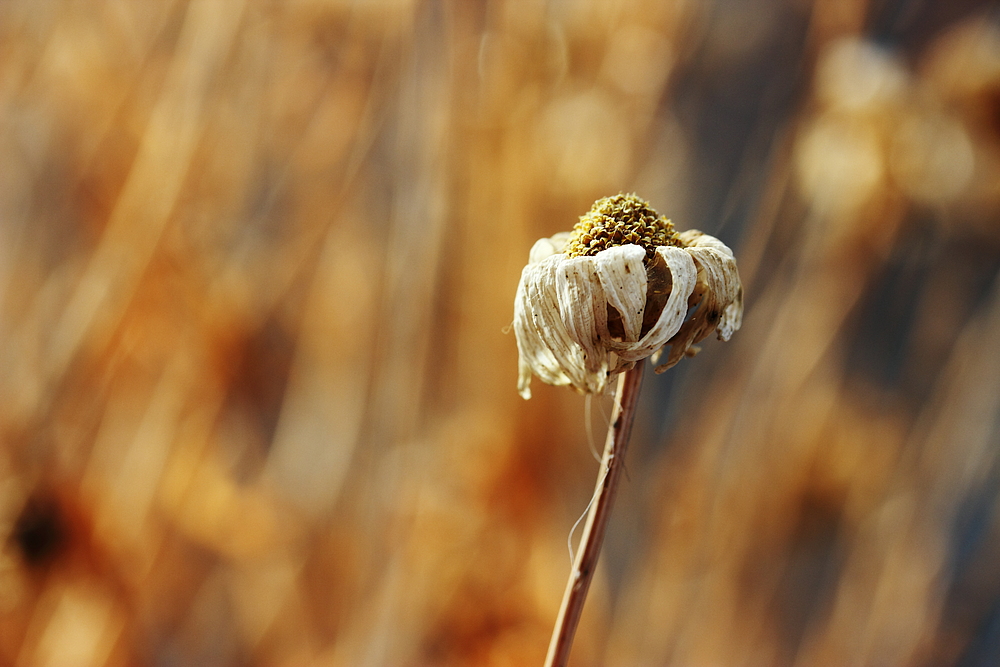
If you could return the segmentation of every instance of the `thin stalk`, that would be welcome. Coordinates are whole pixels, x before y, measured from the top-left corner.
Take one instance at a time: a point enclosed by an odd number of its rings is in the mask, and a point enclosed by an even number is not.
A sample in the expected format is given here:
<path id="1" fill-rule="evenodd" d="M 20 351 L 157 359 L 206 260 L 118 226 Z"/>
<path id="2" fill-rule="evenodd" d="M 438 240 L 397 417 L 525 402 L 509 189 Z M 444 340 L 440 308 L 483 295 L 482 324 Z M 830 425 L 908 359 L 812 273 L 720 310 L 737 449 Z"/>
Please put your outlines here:
<path id="1" fill-rule="evenodd" d="M 553 631 L 544 667 L 564 667 L 567 662 L 576 630 L 596 567 L 623 466 L 641 384 L 644 363 L 640 360 L 634 368 L 620 375 L 616 393 L 614 407 L 594 496 Z"/>

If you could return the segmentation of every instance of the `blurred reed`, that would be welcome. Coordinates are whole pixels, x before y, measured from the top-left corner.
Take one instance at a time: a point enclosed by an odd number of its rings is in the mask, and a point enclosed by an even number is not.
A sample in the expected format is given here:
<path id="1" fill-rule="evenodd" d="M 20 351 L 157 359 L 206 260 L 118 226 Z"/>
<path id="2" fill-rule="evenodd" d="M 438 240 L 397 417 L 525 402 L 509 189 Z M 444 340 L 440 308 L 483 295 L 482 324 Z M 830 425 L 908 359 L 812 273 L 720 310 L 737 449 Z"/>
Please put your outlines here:
<path id="1" fill-rule="evenodd" d="M 517 397 L 515 341 L 505 334 L 518 275 L 533 240 L 567 228 L 600 196 L 635 190 L 681 226 L 714 233 L 736 250 L 749 301 L 743 330 L 646 385 L 624 487 L 572 657 L 576 665 L 992 665 L 1000 661 L 1000 495 L 1000 225 L 1000 23 L 989 3 L 706 1 L 420 3 L 409 0 L 8 2 L 0 4 L 0 430 L 0 665 L 540 665 L 569 565 L 564 540 L 589 498 L 595 465 L 585 443 L 582 397 L 540 386 L 527 404 Z"/>

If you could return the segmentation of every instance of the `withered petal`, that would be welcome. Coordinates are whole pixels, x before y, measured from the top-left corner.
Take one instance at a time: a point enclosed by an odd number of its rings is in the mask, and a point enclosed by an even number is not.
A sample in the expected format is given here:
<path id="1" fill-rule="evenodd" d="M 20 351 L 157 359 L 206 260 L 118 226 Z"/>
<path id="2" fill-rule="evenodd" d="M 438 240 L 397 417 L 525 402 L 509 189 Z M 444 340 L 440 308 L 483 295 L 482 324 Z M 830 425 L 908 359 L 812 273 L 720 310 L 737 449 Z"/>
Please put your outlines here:
<path id="1" fill-rule="evenodd" d="M 625 334 L 623 342 L 630 343 L 637 341 L 640 333 L 646 299 L 647 277 L 644 262 L 646 255 L 645 250 L 639 246 L 630 244 L 610 248 L 597 253 L 593 258 L 597 273 L 607 298 L 606 302 L 616 309 L 621 316 Z"/>
<path id="2" fill-rule="evenodd" d="M 724 320 L 730 327 L 741 319 L 742 306 L 738 299 L 741 289 L 739 277 L 731 251 L 717 249 L 713 244 L 704 242 L 686 249 L 698 268 L 698 281 L 702 297 L 694 313 L 668 342 L 671 347 L 667 360 L 655 369 L 659 373 L 670 368 L 686 355 L 689 349 L 717 328 Z M 713 239 L 703 234 L 701 239 Z"/>
<path id="3" fill-rule="evenodd" d="M 649 296 L 645 248 L 630 244 L 611 247 L 595 254 L 569 258 L 563 253 L 569 232 L 538 241 L 531 250 L 529 264 L 523 269 L 515 300 L 514 327 L 519 352 L 518 392 L 529 399 L 532 374 L 550 385 L 569 385 L 584 393 L 602 393 L 612 376 L 653 355 L 655 362 L 666 345 L 670 348 L 665 362 L 656 368 L 659 373 L 698 351 L 694 345 L 714 330 L 725 341 L 740 327 L 742 319 L 742 289 L 734 255 L 722 241 L 693 229 L 678 235 L 684 247 L 666 245 L 655 248 L 659 268 L 670 272 L 669 291 L 658 292 L 657 308 L 665 297 L 661 312 L 650 312 L 645 324 L 650 330 L 642 334 Z M 608 320 L 609 306 L 621 315 L 621 327 L 615 326 L 613 335 Z M 691 305 L 696 308 L 687 318 Z"/>
<path id="4" fill-rule="evenodd" d="M 541 261 L 554 254 L 562 253 L 564 247 L 569 236 L 569 232 L 561 232 L 551 237 L 539 239 L 533 246 L 529 254 L 529 264 L 536 263 Z"/>
<path id="5" fill-rule="evenodd" d="M 518 392 L 525 398 L 530 398 L 530 380 L 532 371 L 544 382 L 557 386 L 569 384 L 580 386 L 583 382 L 582 353 L 571 338 L 560 316 L 555 279 L 555 272 L 563 255 L 553 255 L 539 262 L 527 265 L 523 270 L 515 301 L 514 328 L 519 351 L 519 371 Z"/>
<path id="6" fill-rule="evenodd" d="M 657 247 L 656 252 L 665 262 L 673 281 L 670 294 L 656 322 L 643 338 L 632 345 L 622 347 L 617 353 L 625 360 L 634 361 L 648 357 L 663 346 L 682 326 L 688 306 L 687 302 L 697 282 L 697 272 L 691 255 L 684 249 L 671 246 Z"/>
<path id="7" fill-rule="evenodd" d="M 606 383 L 608 364 L 608 356 L 602 341 L 608 338 L 606 297 L 592 257 L 565 258 L 559 263 L 556 273 L 556 288 L 561 318 L 569 335 L 582 349 L 584 370 L 584 385 L 576 388 L 589 393 L 602 392 Z"/>

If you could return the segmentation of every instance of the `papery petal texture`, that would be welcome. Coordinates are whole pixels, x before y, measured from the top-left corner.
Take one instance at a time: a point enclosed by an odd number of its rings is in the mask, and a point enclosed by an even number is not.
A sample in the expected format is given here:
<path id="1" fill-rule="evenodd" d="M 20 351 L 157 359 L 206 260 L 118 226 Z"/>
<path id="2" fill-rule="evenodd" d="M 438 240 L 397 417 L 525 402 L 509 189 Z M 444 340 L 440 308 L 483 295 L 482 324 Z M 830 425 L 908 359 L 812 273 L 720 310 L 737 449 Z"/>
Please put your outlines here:
<path id="1" fill-rule="evenodd" d="M 563 255 L 553 255 L 541 261 L 527 265 L 523 270 L 515 301 L 514 328 L 519 350 L 519 373 L 518 390 L 523 397 L 530 398 L 530 382 L 532 371 L 544 382 L 554 385 L 572 384 L 578 387 L 582 382 L 583 370 L 579 362 L 580 352 L 574 353 L 574 343 L 561 319 L 556 292 L 555 272 Z"/>
<path id="2" fill-rule="evenodd" d="M 603 342 L 608 338 L 607 321 L 607 300 L 595 267 L 594 259 L 589 256 L 561 260 L 556 271 L 556 285 L 560 315 L 570 337 L 581 347 L 583 366 L 583 386 L 576 387 L 588 393 L 599 393 L 605 388 L 608 366 L 608 356 Z"/>
<path id="3" fill-rule="evenodd" d="M 721 340 L 728 340 L 742 320 L 742 289 L 735 260 L 730 249 L 717 239 L 693 230 L 681 235 L 692 245 L 686 248 L 698 270 L 698 284 L 694 291 L 697 301 L 697 309 L 668 342 L 671 347 L 667 360 L 655 368 L 658 373 L 667 370 L 691 352 L 693 346 L 715 330 Z"/>
<path id="4" fill-rule="evenodd" d="M 600 252 L 593 258 L 597 274 L 607 297 L 607 304 L 611 306 L 620 314 L 624 333 L 623 343 L 631 343 L 637 341 L 640 333 L 646 299 L 647 277 L 644 262 L 646 255 L 644 248 L 630 244 L 611 248 Z"/>
<path id="5" fill-rule="evenodd" d="M 734 254 L 724 243 L 697 230 L 675 234 L 673 244 L 646 248 L 633 244 L 614 245 L 587 255 L 570 249 L 568 232 L 537 241 L 522 273 L 515 300 L 514 324 L 519 354 L 518 392 L 529 399 L 532 374 L 550 385 L 569 385 L 583 393 L 602 393 L 615 374 L 670 347 L 665 361 L 655 369 L 660 373 L 698 350 L 692 346 L 715 330 L 719 338 L 727 341 L 742 323 L 743 294 Z"/>
<path id="6" fill-rule="evenodd" d="M 552 237 L 539 239 L 533 246 L 529 254 L 529 264 L 539 262 L 548 257 L 554 254 L 561 253 L 570 234 L 565 232 L 560 232 Z"/>
<path id="7" fill-rule="evenodd" d="M 696 284 L 697 273 L 693 259 L 684 249 L 667 246 L 661 246 L 655 251 L 665 262 L 673 282 L 670 295 L 657 321 L 640 341 L 618 352 L 623 359 L 634 361 L 648 357 L 660 348 L 681 329 L 688 306 L 688 300 Z"/>

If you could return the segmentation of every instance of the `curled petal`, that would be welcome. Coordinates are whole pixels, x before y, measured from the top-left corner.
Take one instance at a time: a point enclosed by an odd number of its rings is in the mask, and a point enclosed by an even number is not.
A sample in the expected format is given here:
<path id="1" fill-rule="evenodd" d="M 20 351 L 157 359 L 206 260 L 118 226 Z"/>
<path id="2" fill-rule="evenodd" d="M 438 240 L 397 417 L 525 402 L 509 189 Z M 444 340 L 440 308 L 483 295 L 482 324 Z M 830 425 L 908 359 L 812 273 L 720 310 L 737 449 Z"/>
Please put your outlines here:
<path id="1" fill-rule="evenodd" d="M 681 329 L 688 306 L 688 300 L 696 285 L 698 274 L 692 257 L 685 249 L 669 246 L 661 246 L 656 249 L 656 253 L 664 261 L 672 279 L 672 286 L 670 294 L 657 320 L 647 333 L 636 343 L 624 347 L 617 352 L 621 358 L 627 361 L 635 361 L 650 356 L 663 345 Z"/>
<path id="2" fill-rule="evenodd" d="M 559 232 L 551 237 L 539 239 L 533 246 L 529 254 L 529 263 L 537 263 L 550 256 L 555 254 L 562 253 L 564 247 L 569 236 L 569 232 Z"/>
<path id="3" fill-rule="evenodd" d="M 533 371 L 543 382 L 554 385 L 583 386 L 583 373 L 580 348 L 571 338 L 560 316 L 556 291 L 556 269 L 563 256 L 558 254 L 524 267 L 515 300 L 514 325 L 519 354 L 519 368 L 518 391 L 525 398 L 530 398 L 530 379 Z"/>
<path id="4" fill-rule="evenodd" d="M 569 335 L 583 350 L 584 386 L 577 386 L 582 392 L 597 393 L 603 391 L 606 383 L 608 364 L 608 356 L 602 341 L 608 337 L 606 298 L 592 257 L 578 257 L 561 261 L 556 271 L 556 284 L 560 315 Z"/>
<path id="5" fill-rule="evenodd" d="M 742 307 L 738 305 L 741 288 L 735 262 L 730 253 L 725 253 L 706 243 L 686 249 L 698 268 L 698 288 L 694 291 L 701 294 L 700 301 L 695 312 L 669 341 L 671 349 L 666 362 L 656 368 L 656 372 L 662 372 L 674 365 L 687 354 L 689 349 L 715 329 L 725 320 L 727 329 L 735 325 L 741 317 Z M 731 330 L 720 333 L 720 337 L 726 334 L 731 335 Z"/>
<path id="6" fill-rule="evenodd" d="M 606 296 L 607 303 L 616 309 L 621 315 L 624 332 L 623 343 L 634 343 L 639 339 L 646 299 L 647 277 L 644 262 L 647 253 L 639 246 L 630 244 L 610 248 L 597 253 L 594 259 L 597 274 Z"/>
<path id="7" fill-rule="evenodd" d="M 655 259 L 648 267 L 647 248 L 629 244 L 607 248 L 593 255 L 567 257 L 564 253 L 570 233 L 561 233 L 537 242 L 531 251 L 529 264 L 523 269 L 515 300 L 514 321 L 519 356 L 518 392 L 529 399 L 532 374 L 551 385 L 569 385 L 584 393 L 599 393 L 605 389 L 610 377 L 653 355 L 654 362 L 669 345 L 668 359 L 656 369 L 659 373 L 698 351 L 694 345 L 713 331 L 725 341 L 742 325 L 742 289 L 733 253 L 723 242 L 696 230 L 674 236 L 683 244 L 655 247 Z"/>
<path id="8" fill-rule="evenodd" d="M 737 291 L 736 298 L 724 310 L 723 315 L 718 327 L 718 336 L 720 340 L 728 341 L 734 332 L 740 329 L 742 323 L 743 307 L 743 291 L 741 285 Z"/>
<path id="9" fill-rule="evenodd" d="M 688 230 L 679 235 L 682 242 L 696 254 L 700 251 L 696 249 L 712 248 L 726 257 L 721 260 L 724 276 L 724 291 L 719 300 L 727 304 L 718 325 L 718 336 L 721 340 L 728 341 L 734 332 L 740 328 L 742 322 L 743 300 L 742 288 L 734 254 L 728 246 L 717 238 L 703 233 L 697 230 Z"/>
<path id="10" fill-rule="evenodd" d="M 732 250 L 724 243 L 720 240 L 712 236 L 705 234 L 698 230 L 687 230 L 679 234 L 679 238 L 686 248 L 712 248 L 732 258 L 734 257 Z"/>

